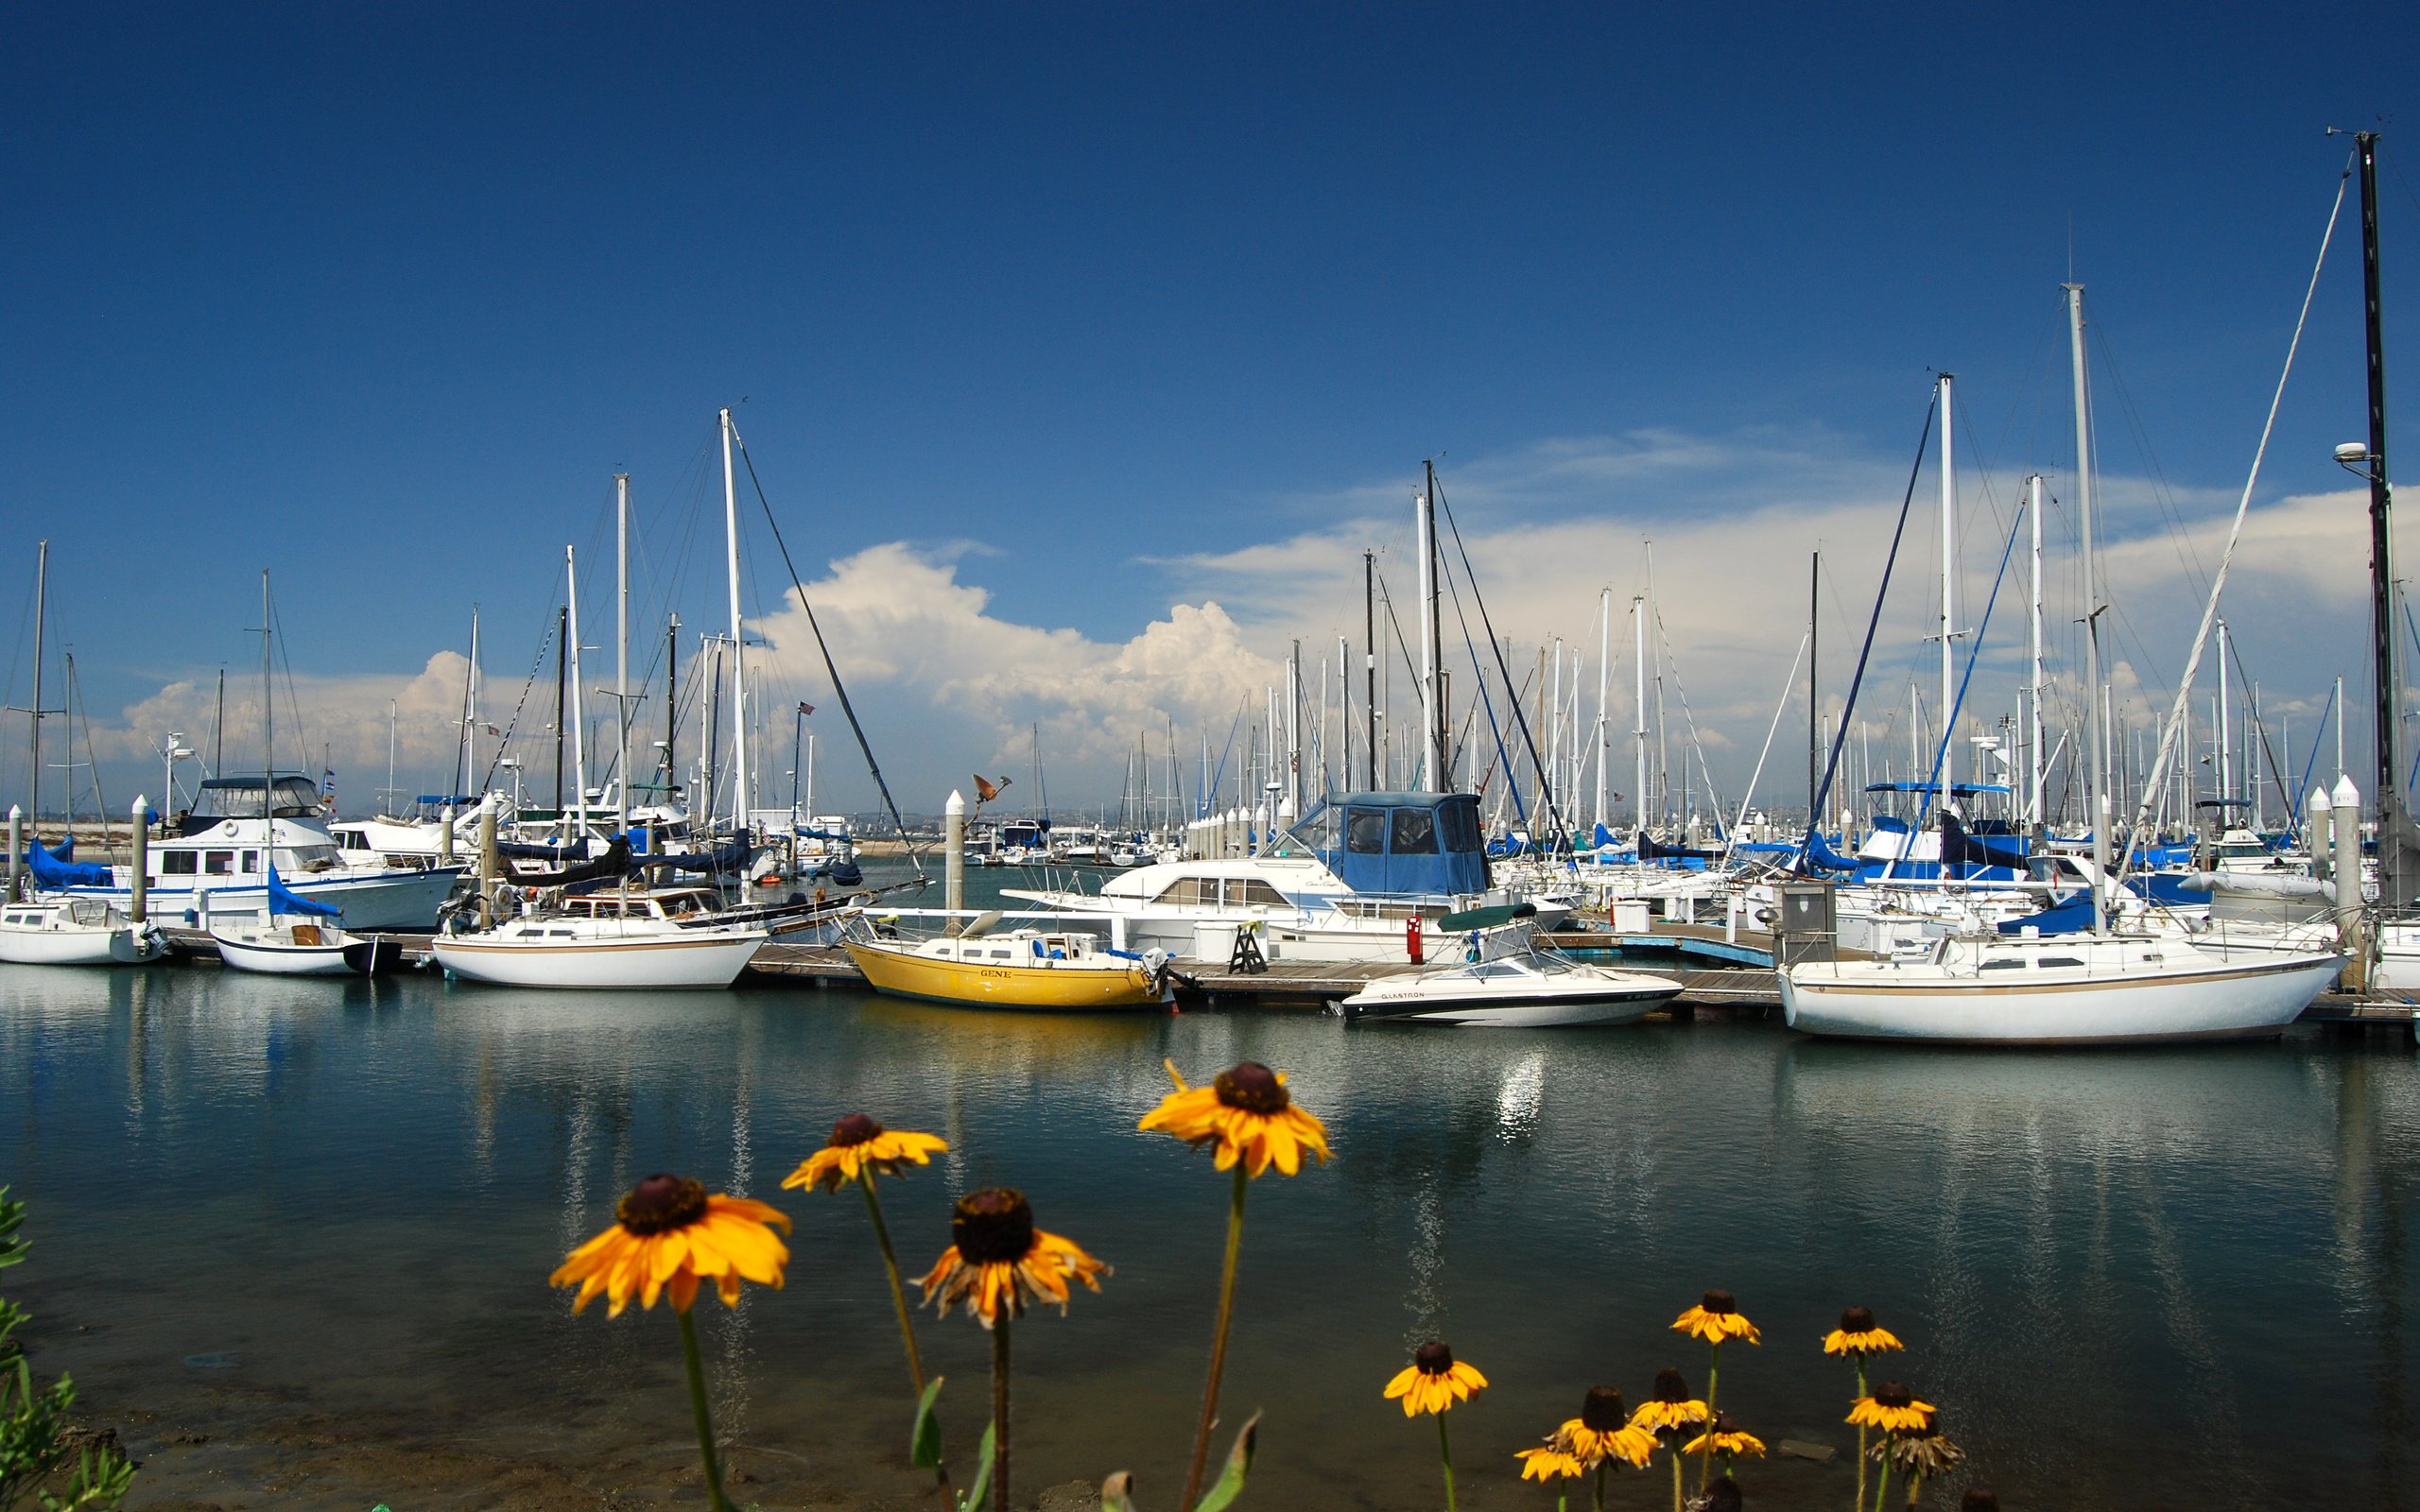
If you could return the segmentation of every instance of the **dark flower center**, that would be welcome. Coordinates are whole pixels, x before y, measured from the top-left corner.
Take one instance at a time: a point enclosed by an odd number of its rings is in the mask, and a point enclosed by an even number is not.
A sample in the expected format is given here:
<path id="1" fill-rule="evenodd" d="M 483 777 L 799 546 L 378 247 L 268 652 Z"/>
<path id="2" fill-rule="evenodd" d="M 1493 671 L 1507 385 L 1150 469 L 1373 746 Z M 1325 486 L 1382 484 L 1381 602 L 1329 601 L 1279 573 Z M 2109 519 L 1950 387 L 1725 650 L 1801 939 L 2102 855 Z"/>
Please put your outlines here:
<path id="1" fill-rule="evenodd" d="M 1843 1332 L 1853 1334 L 1871 1332 L 1876 1326 L 1875 1315 L 1870 1308 L 1859 1306 L 1843 1309 L 1841 1317 L 1841 1327 Z"/>
<path id="2" fill-rule="evenodd" d="M 1226 1106 L 1264 1115 L 1272 1115 L 1285 1110 L 1290 1105 L 1290 1096 L 1272 1070 L 1255 1061 L 1244 1061 L 1219 1074 L 1214 1083 L 1219 1101 Z"/>
<path id="3" fill-rule="evenodd" d="M 1701 1306 L 1703 1312 L 1714 1314 L 1729 1314 L 1737 1312 L 1736 1299 L 1734 1294 L 1726 1290 L 1709 1290 L 1703 1294 Z"/>
<path id="4" fill-rule="evenodd" d="M 885 1132 L 883 1125 L 865 1113 L 859 1112 L 848 1115 L 838 1121 L 833 1127 L 829 1143 L 832 1147 L 839 1148 L 856 1146 L 869 1142 Z"/>
<path id="5" fill-rule="evenodd" d="M 1031 1211 L 1026 1198 L 1015 1189 L 983 1189 L 959 1198 L 953 1209 L 952 1238 L 963 1261 L 973 1263 L 1012 1263 L 1023 1259 L 1032 1250 L 1035 1231 Z"/>
<path id="6" fill-rule="evenodd" d="M 1910 1406 L 1913 1400 L 1911 1390 L 1899 1381 L 1890 1381 L 1884 1383 L 1874 1394 L 1874 1400 L 1877 1405 L 1890 1408 L 1905 1408 Z"/>
<path id="7" fill-rule="evenodd" d="M 1677 1369 L 1668 1367 L 1659 1371 L 1651 1387 L 1653 1400 L 1661 1402 L 1673 1403 L 1685 1402 L 1690 1400 L 1685 1379 Z"/>
<path id="8" fill-rule="evenodd" d="M 1964 1494 L 1961 1503 L 1962 1512 L 1999 1512 L 2000 1503 L 1995 1492 L 1985 1487 L 1970 1487 Z"/>
<path id="9" fill-rule="evenodd" d="M 1718 1414 L 1711 1430 L 1716 1435 L 1735 1435 L 1741 1430 L 1728 1412 Z"/>
<path id="10" fill-rule="evenodd" d="M 1422 1346 L 1415 1351 L 1414 1364 L 1423 1373 L 1433 1376 L 1441 1376 L 1449 1372 L 1454 1363 L 1452 1351 L 1444 1343 L 1432 1341 Z"/>
<path id="11" fill-rule="evenodd" d="M 1627 1423 L 1628 1417 L 1623 1397 L 1618 1390 L 1599 1384 L 1588 1391 L 1580 1415 L 1582 1424 L 1591 1431 L 1602 1434 L 1616 1431 Z"/>
<path id="12" fill-rule="evenodd" d="M 707 1211 L 706 1191 L 700 1182 L 666 1174 L 655 1174 L 642 1180 L 617 1202 L 615 1213 L 625 1230 L 641 1237 L 683 1228 L 699 1220 Z"/>

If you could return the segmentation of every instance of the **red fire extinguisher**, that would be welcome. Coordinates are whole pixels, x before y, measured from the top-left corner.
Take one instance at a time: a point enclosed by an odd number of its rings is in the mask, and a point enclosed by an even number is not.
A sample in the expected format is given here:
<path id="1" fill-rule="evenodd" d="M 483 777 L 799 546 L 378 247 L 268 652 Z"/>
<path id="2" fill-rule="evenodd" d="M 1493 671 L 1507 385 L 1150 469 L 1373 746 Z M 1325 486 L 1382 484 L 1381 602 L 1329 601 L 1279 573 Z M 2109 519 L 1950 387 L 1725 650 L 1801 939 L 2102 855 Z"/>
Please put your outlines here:
<path id="1" fill-rule="evenodd" d="M 1409 961 L 1414 965 L 1425 964 L 1423 931 L 1423 922 L 1420 915 L 1414 914 L 1407 918 L 1406 934 L 1406 946 Z"/>

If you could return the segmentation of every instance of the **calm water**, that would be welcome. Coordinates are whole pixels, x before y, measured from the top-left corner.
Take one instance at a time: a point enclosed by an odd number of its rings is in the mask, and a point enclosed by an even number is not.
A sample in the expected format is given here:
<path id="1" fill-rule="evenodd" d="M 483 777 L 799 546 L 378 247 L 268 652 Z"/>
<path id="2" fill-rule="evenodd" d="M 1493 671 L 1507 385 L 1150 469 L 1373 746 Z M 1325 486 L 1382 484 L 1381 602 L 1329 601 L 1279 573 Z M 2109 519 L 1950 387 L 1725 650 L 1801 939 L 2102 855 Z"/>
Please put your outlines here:
<path id="1" fill-rule="evenodd" d="M 2420 1074 L 2410 1047 L 2296 1036 L 2281 1045 L 2092 1056 L 1884 1052 L 1796 1041 L 1769 1024 L 1718 1022 L 1555 1035 L 1347 1028 L 1335 1020 L 1270 1014 L 1027 1020 L 893 1005 L 853 990 L 555 996 L 408 980 L 292 986 L 203 970 L 92 972 L 0 968 L 0 1177 L 33 1202 L 34 1260 L 8 1279 L 39 1316 L 29 1334 L 40 1366 L 75 1371 L 95 1418 L 120 1424 L 146 1469 L 135 1505 L 472 1507 L 695 1504 L 672 1327 L 664 1314 L 571 1318 L 544 1276 L 635 1177 L 666 1167 L 781 1202 L 800 1219 L 788 1290 L 700 1308 L 746 1498 L 775 1505 L 930 1506 L 899 1460 L 908 1415 L 903 1371 L 860 1203 L 776 1190 L 838 1114 L 858 1108 L 951 1139 L 946 1163 L 886 1191 L 893 1231 L 918 1268 L 943 1246 L 949 1197 L 973 1183 L 1023 1185 L 1042 1220 L 1116 1265 L 1105 1293 L 1017 1331 L 1021 1499 L 1122 1467 L 1140 1473 L 1147 1506 L 1174 1500 L 1206 1346 L 1224 1194 L 1206 1160 L 1132 1127 L 1164 1090 L 1161 1057 L 1201 1074 L 1249 1056 L 1288 1070 L 1338 1147 L 1328 1168 L 1255 1185 L 1229 1409 L 1269 1411 L 1250 1506 L 1434 1505 L 1433 1435 L 1377 1396 L 1413 1344 L 1442 1335 L 1495 1383 L 1452 1420 L 1470 1507 L 1550 1506 L 1510 1459 L 1604 1380 L 1638 1396 L 1658 1366 L 1680 1364 L 1702 1389 L 1704 1353 L 1665 1328 L 1707 1285 L 1734 1288 L 1767 1342 L 1726 1351 L 1721 1400 L 1759 1435 L 1842 1444 L 1847 1377 L 1816 1348 L 1843 1303 L 1868 1303 L 1911 1345 L 1903 1367 L 2012 1507 L 2420 1506 L 2412 1441 Z M 978 1328 L 925 1323 L 959 1455 L 979 1425 L 986 1355 Z M 1839 1506 L 1850 1471 L 1782 1458 L 1742 1471 L 1752 1506 Z M 1619 1483 L 1623 1506 L 1664 1505 L 1666 1481 Z"/>

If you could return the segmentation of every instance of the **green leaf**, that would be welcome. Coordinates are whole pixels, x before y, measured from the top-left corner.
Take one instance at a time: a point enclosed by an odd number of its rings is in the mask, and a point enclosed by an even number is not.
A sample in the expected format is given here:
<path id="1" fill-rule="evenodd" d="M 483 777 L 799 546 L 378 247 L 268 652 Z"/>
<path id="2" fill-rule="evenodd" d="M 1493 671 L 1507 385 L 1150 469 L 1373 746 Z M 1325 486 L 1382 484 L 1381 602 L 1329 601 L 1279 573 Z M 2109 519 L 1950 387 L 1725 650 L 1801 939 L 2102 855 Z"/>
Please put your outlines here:
<path id="1" fill-rule="evenodd" d="M 995 1425 L 987 1425 L 978 1447 L 978 1463 L 975 1477 L 969 1488 L 959 1499 L 960 1512 L 979 1512 L 987 1502 L 994 1468 Z"/>
<path id="2" fill-rule="evenodd" d="M 1257 1429 L 1262 1414 L 1255 1412 L 1241 1428 L 1218 1480 L 1203 1495 L 1196 1506 L 1195 1512 L 1222 1512 L 1240 1493 L 1255 1452 Z"/>
<path id="3" fill-rule="evenodd" d="M 25 1260 L 29 1242 L 17 1236 L 27 1208 L 23 1200 L 12 1200 L 8 1197 L 9 1187 L 0 1186 L 0 1269 L 18 1263 Z"/>
<path id="4" fill-rule="evenodd" d="M 1102 1512 L 1134 1512 L 1132 1495 L 1133 1478 L 1130 1472 L 1121 1470 L 1114 1473 L 1103 1483 L 1100 1500 Z"/>
<path id="5" fill-rule="evenodd" d="M 936 1376 L 926 1385 L 920 1398 L 911 1433 L 910 1462 L 918 1469 L 935 1469 L 942 1464 L 942 1431 L 935 1409 L 937 1398 L 943 1384 L 943 1379 Z"/>

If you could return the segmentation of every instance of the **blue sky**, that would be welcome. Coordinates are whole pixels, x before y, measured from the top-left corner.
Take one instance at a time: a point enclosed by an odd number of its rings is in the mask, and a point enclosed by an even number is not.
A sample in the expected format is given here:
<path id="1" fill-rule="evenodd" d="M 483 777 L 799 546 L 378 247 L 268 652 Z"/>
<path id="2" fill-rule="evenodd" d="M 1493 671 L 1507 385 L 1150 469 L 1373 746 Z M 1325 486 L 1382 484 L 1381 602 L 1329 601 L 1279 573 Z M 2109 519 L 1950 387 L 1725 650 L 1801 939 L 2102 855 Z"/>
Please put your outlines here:
<path id="1" fill-rule="evenodd" d="M 1768 503 L 1822 471 L 1847 489 L 1901 470 L 1932 366 L 1958 369 L 2001 500 L 2026 465 L 2066 465 L 2051 309 L 2071 251 L 2124 381 L 2103 392 L 2103 469 L 2230 503 L 2249 456 L 2346 145 L 2319 133 L 2394 115 L 2415 60 L 2412 14 L 2386 6 L 2320 23 L 2281 9 L 1879 9 L 1414 8 L 388 8 L 259 7 L 212 12 L 147 7 L 22 10 L 0 65 L 0 268 L 12 294 L 0 317 L 0 562 L 14 601 L 37 535 L 53 541 L 56 625 L 104 722 L 180 678 L 251 665 L 258 569 L 272 567 L 297 671 L 338 681 L 421 674 L 479 601 L 493 617 L 490 677 L 518 685 L 553 597 L 563 541 L 601 545 L 610 472 L 621 466 L 669 575 L 717 404 L 734 403 L 804 571 L 903 541 L 985 591 L 988 616 L 1118 646 L 1203 594 L 1196 558 L 1344 528 L 1442 453 L 1447 476 L 1627 435 L 1789 439 Z M 2356 264 L 2343 244 L 2330 266 L 2261 496 L 2313 495 L 2347 483 L 2325 453 L 2361 429 Z M 1486 528 L 1619 516 L 1627 532 L 1707 525 L 1755 507 L 1758 473 L 1712 466 L 1664 490 L 1576 482 L 1472 506 Z M 2420 213 L 2390 134 L 2385 181 L 2391 341 L 2416 328 Z M 929 685 L 901 686 L 888 707 L 918 746 L 947 734 L 917 787 L 998 753 L 995 730 L 952 728 Z M 2313 686 L 2360 649 L 2358 627 L 2314 650 L 2271 626 L 2276 678 Z M 1741 673 L 1740 710 L 1767 703 L 1796 634 L 1793 568 L 1765 672 Z M 1242 616 L 1245 642 L 1357 618 L 1357 604 Z M 714 612 L 713 578 L 693 550 L 678 599 L 687 620 Z"/>

